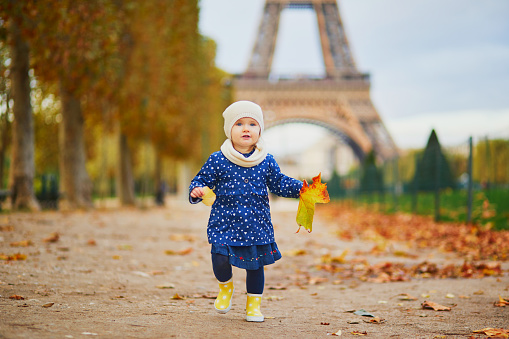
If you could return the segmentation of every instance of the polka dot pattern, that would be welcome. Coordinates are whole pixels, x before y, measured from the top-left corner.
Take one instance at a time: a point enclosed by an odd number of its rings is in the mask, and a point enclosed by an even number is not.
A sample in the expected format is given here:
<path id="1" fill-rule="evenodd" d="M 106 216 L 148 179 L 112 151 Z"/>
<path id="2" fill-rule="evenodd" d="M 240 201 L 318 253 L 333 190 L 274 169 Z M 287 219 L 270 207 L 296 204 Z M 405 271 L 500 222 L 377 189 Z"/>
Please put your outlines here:
<path id="1" fill-rule="evenodd" d="M 274 232 L 270 214 L 268 192 L 284 197 L 293 198 L 298 198 L 303 182 L 289 177 L 283 174 L 273 156 L 268 154 L 264 161 L 253 167 L 242 167 L 231 162 L 219 151 L 212 154 L 190 184 L 189 193 L 196 187 L 202 187 L 207 186 L 215 191 L 216 199 L 212 207 L 207 230 L 209 243 L 224 244 L 234 246 L 247 246 L 268 244 L 274 242 Z M 189 199 L 193 203 L 198 203 L 200 199 Z"/>

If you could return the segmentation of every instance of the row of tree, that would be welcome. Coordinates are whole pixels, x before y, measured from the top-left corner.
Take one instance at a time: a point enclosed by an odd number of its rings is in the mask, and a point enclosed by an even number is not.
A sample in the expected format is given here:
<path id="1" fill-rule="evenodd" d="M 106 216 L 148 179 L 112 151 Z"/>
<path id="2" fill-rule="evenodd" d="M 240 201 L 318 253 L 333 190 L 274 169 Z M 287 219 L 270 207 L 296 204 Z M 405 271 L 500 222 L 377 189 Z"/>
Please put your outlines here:
<path id="1" fill-rule="evenodd" d="M 328 183 L 329 190 L 332 196 L 340 197 L 345 195 L 348 190 L 369 194 L 397 190 L 406 192 L 433 191 L 449 188 L 466 188 L 469 176 L 477 187 L 497 186 L 509 188 L 509 140 L 500 139 L 480 140 L 470 149 L 467 143 L 460 147 L 443 149 L 439 141 L 436 132 L 432 130 L 425 148 L 408 151 L 398 157 L 378 164 L 374 153 L 369 153 L 359 167 L 355 168 L 346 176 L 341 179 L 336 172 Z M 472 159 L 472 168 L 469 167 L 469 159 Z"/>
<path id="2" fill-rule="evenodd" d="M 5 0 L 0 3 L 0 55 L 2 78 L 0 85 L 0 162 L 2 170 L 7 149 L 10 149 L 9 184 L 14 208 L 39 209 L 34 193 L 34 143 L 39 142 L 49 149 L 59 148 L 49 154 L 58 154 L 58 168 L 63 205 L 68 208 L 86 208 L 92 206 L 92 184 L 86 165 L 98 133 L 103 137 L 114 134 L 118 144 L 117 175 L 116 192 L 123 204 L 134 204 L 134 188 L 133 165 L 136 161 L 136 150 L 139 145 L 149 143 L 155 154 L 156 182 L 161 179 L 160 170 L 163 159 L 202 159 L 220 144 L 222 121 L 219 113 L 231 100 L 230 90 L 226 80 L 228 75 L 215 67 L 215 43 L 198 33 L 199 10 L 198 0 L 155 0 L 149 1 L 127 0 L 108 0 L 86 1 L 60 0 L 42 1 L 30 0 Z M 12 120 L 12 136 L 8 136 Z M 4 174 L 0 171 L 0 185 Z M 34 120 L 39 127 L 34 131 Z M 51 161 L 46 166 L 55 166 Z"/>

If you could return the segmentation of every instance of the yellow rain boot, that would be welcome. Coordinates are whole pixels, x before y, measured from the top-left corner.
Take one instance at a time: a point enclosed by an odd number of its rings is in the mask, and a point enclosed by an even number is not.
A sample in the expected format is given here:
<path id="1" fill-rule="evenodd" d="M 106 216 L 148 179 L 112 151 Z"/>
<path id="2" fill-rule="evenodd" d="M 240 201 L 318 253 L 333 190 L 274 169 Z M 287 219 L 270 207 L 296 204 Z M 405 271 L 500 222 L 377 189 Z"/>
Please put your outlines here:
<path id="1" fill-rule="evenodd" d="M 246 320 L 252 322 L 262 322 L 264 321 L 264 317 L 260 310 L 260 306 L 262 297 L 262 294 L 249 294 L 248 292 L 247 296 L 246 311 Z"/>
<path id="2" fill-rule="evenodd" d="M 222 313 L 227 313 L 231 309 L 233 292 L 234 294 L 233 277 L 231 279 L 225 282 L 219 282 L 220 291 L 215 301 L 214 305 L 217 312 Z"/>

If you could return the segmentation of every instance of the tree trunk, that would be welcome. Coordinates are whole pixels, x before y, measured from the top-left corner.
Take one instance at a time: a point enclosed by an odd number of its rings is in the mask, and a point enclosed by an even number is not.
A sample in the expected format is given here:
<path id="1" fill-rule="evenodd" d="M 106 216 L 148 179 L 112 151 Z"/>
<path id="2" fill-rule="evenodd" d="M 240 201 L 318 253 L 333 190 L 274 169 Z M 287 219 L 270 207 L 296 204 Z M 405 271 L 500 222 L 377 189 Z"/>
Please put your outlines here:
<path id="1" fill-rule="evenodd" d="M 60 89 L 60 93 L 62 105 L 62 121 L 59 127 L 60 177 L 60 185 L 62 194 L 63 194 L 60 205 L 62 209 L 90 208 L 93 206 L 92 201 L 92 184 L 90 179 L 86 170 L 86 158 L 84 138 L 84 121 L 81 109 L 80 101 L 61 84 Z"/>
<path id="2" fill-rule="evenodd" d="M 0 151 L 0 189 L 4 189 L 4 173 L 6 152 L 8 147 L 9 137 L 11 135 L 10 130 L 10 123 L 8 119 L 8 113 L 10 109 L 9 106 L 9 99 L 7 95 L 6 106 L 6 113 L 1 117 L 2 121 L 0 121 L 0 133 L 1 137 L 0 144 L 1 142 Z"/>
<path id="3" fill-rule="evenodd" d="M 14 103 L 13 108 L 14 118 L 12 136 L 11 195 L 12 205 L 13 209 L 19 209 L 40 210 L 39 204 L 35 197 L 33 186 L 33 182 L 35 170 L 34 165 L 34 135 L 32 115 L 32 109 L 30 99 L 31 92 L 29 74 L 29 47 L 26 41 L 22 39 L 19 28 L 13 20 L 10 26 L 10 31 L 12 39 L 10 46 L 12 59 L 11 67 L 12 95 Z"/>
<path id="4" fill-rule="evenodd" d="M 131 153 L 127 140 L 127 137 L 119 130 L 119 159 L 118 166 L 117 185 L 117 190 L 121 205 L 125 206 L 128 205 L 134 205 L 135 203 L 134 181 L 132 160 Z"/>
<path id="5" fill-rule="evenodd" d="M 163 160 L 161 154 L 158 152 L 156 152 L 155 157 L 155 179 L 154 177 L 155 183 L 155 201 L 158 206 L 164 206 L 165 202 L 166 184 L 162 177 L 163 165 Z"/>

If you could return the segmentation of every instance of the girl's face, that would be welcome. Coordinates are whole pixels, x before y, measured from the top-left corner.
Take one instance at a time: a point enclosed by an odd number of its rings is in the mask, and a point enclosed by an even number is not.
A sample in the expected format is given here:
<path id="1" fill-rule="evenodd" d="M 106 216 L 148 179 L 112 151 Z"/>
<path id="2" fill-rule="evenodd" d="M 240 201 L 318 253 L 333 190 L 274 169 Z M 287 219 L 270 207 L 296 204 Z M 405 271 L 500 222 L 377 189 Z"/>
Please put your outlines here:
<path id="1" fill-rule="evenodd" d="M 260 136 L 260 127 L 257 121 L 254 119 L 246 117 L 247 118 L 242 118 L 236 121 L 232 128 L 231 133 L 231 140 L 235 149 L 242 153 L 248 153 L 253 150 L 254 147 L 258 141 Z"/>

